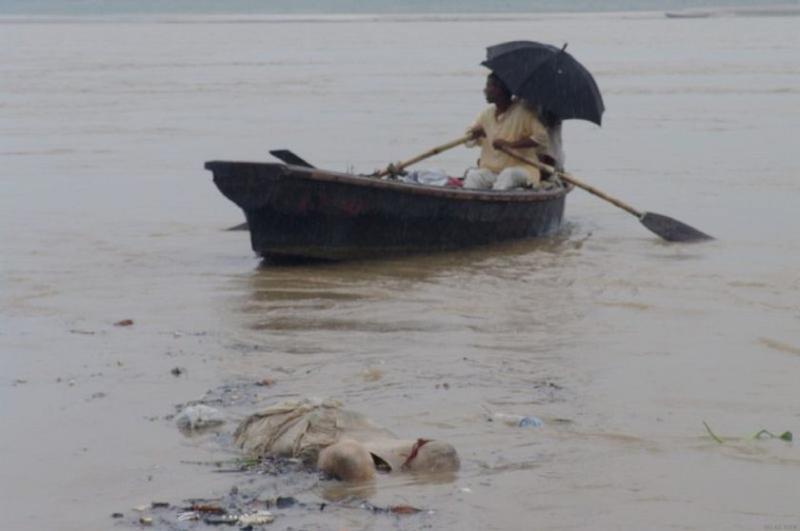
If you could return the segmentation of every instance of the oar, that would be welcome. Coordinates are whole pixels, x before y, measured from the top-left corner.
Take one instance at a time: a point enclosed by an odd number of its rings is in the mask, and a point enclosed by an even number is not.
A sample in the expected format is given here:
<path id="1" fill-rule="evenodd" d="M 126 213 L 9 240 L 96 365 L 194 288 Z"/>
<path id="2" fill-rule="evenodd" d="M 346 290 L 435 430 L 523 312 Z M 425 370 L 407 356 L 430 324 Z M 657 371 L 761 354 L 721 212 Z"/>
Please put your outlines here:
<path id="1" fill-rule="evenodd" d="M 269 153 L 280 160 L 288 164 L 306 167 L 310 168 L 314 168 L 311 164 L 306 161 L 291 151 L 284 149 L 279 150 L 271 150 Z"/>
<path id="2" fill-rule="evenodd" d="M 643 225 L 655 234 L 668 241 L 681 242 L 701 241 L 714 238 L 682 222 L 661 214 L 640 211 L 618 199 L 608 195 L 596 188 L 577 179 L 571 175 L 557 170 L 551 166 L 522 156 L 510 149 L 505 147 L 499 149 L 516 159 L 558 176 L 563 180 L 587 191 L 636 216 Z"/>
<path id="3" fill-rule="evenodd" d="M 472 135 L 466 135 L 457 139 L 429 150 L 415 157 L 397 164 L 390 164 L 387 168 L 376 173 L 371 176 L 378 177 L 382 177 L 391 173 L 398 172 L 407 167 L 415 163 L 443 152 L 457 146 L 465 143 L 471 139 Z M 313 168 L 315 167 L 291 151 L 284 149 L 279 150 L 271 150 L 270 154 L 282 161 L 288 164 Z"/>
<path id="4" fill-rule="evenodd" d="M 465 143 L 474 137 L 470 134 L 431 149 L 417 156 L 397 164 L 391 164 L 384 169 L 372 176 L 377 177 L 382 177 L 391 173 L 395 173 L 415 163 L 433 156 L 460 145 Z"/>

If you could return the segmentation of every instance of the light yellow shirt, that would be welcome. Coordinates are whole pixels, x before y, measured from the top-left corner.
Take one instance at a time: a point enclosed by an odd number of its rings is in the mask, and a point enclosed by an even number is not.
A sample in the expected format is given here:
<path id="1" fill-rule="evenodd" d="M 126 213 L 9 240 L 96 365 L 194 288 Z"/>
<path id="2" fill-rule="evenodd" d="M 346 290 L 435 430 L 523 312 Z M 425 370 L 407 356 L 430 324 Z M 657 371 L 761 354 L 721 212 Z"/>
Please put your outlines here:
<path id="1" fill-rule="evenodd" d="M 479 166 L 498 174 L 504 169 L 510 167 L 519 167 L 525 170 L 529 176 L 530 184 L 536 185 L 540 180 L 540 171 L 534 166 L 528 165 L 492 147 L 492 143 L 496 138 L 512 142 L 525 138 L 530 138 L 538 143 L 538 147 L 514 150 L 523 156 L 537 161 L 537 154 L 549 154 L 548 134 L 546 129 L 539 120 L 535 112 L 519 101 L 514 101 L 508 109 L 498 117 L 495 114 L 496 105 L 490 105 L 479 114 L 472 127 L 481 126 L 487 135 L 467 143 L 467 147 L 481 146 Z"/>

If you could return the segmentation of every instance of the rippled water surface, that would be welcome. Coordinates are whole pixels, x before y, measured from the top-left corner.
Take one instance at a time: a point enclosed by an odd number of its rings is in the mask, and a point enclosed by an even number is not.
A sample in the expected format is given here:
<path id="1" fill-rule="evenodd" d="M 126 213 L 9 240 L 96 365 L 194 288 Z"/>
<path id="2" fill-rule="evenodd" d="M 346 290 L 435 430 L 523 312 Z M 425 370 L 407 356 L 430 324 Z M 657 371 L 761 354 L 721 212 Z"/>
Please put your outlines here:
<path id="1" fill-rule="evenodd" d="M 95 529 L 132 526 L 138 504 L 222 495 L 235 486 L 257 485 L 266 496 L 293 495 L 309 503 L 350 496 L 380 505 L 409 504 L 433 511 L 401 518 L 334 506 L 324 511 L 280 511 L 273 528 L 334 529 L 613 529 L 785 529 L 800 526 L 796 489 L 800 460 L 796 444 L 751 438 L 759 429 L 800 432 L 797 379 L 800 361 L 800 237 L 795 216 L 800 198 L 800 160 L 795 156 L 800 120 L 800 43 L 796 17 L 752 17 L 671 20 L 659 14 L 459 18 L 275 20 L 263 17 L 251 23 L 195 18 L 190 23 L 4 23 L 0 32 L 0 283 L 0 386 L 2 518 L 6 529 Z M 564 127 L 568 166 L 575 175 L 639 207 L 675 217 L 718 237 L 700 246 L 662 243 L 629 215 L 579 191 L 569 194 L 564 230 L 553 239 L 430 256 L 317 266 L 260 267 L 245 233 L 223 230 L 242 221 L 241 213 L 215 190 L 202 162 L 213 159 L 266 160 L 270 149 L 289 148 L 321 168 L 368 171 L 458 137 L 482 105 L 484 46 L 516 37 L 562 43 L 594 72 L 607 102 L 603 128 L 571 121 Z M 241 416 L 281 399 L 308 395 L 337 398 L 405 437 L 435 437 L 455 444 L 463 465 L 456 478 L 393 477 L 356 492 L 306 476 L 270 478 L 218 473 L 195 462 L 233 458 L 230 435 Z M 229 420 L 218 433 L 185 438 L 169 418 L 178 404 L 235 389 L 223 409 Z M 539 416 L 545 427 L 521 430 L 485 421 L 485 410 Z M 458 174 L 476 154 L 460 147 L 426 163 Z M 720 445 L 708 435 L 703 420 L 725 441 Z M 265 377 L 275 381 L 269 388 L 251 385 Z M 133 327 L 113 327 L 121 319 L 134 319 Z"/>

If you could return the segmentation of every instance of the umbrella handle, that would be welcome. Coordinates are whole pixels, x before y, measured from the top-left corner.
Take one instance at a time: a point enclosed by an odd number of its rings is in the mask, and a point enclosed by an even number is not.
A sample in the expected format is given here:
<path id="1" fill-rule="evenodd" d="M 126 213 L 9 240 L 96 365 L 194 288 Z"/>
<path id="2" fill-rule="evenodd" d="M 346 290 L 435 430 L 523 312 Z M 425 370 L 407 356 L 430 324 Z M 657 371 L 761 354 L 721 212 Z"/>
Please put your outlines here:
<path id="1" fill-rule="evenodd" d="M 391 164 L 384 169 L 374 175 L 376 177 L 383 177 L 392 173 L 397 172 L 415 163 L 443 152 L 465 143 L 474 137 L 470 134 L 464 136 L 449 142 L 433 148 L 417 156 L 397 164 Z"/>

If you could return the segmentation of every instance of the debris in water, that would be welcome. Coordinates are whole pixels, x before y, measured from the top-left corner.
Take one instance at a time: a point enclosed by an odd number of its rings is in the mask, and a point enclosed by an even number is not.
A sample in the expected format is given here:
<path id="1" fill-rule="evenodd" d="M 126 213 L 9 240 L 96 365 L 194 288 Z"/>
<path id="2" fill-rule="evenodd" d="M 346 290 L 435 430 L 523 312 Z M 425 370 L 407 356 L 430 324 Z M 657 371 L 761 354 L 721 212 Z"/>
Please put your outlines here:
<path id="1" fill-rule="evenodd" d="M 274 522 L 274 516 L 269 511 L 261 510 L 254 513 L 240 515 L 238 518 L 238 524 L 243 527 L 268 524 Z"/>
<path id="2" fill-rule="evenodd" d="M 165 508 L 169 508 L 170 504 L 167 502 L 159 502 L 153 501 L 155 502 L 151 502 L 151 508 L 156 509 Z"/>
<path id="3" fill-rule="evenodd" d="M 517 423 L 518 427 L 531 427 L 535 428 L 542 427 L 544 424 L 542 420 L 537 417 L 531 416 L 525 416 Z"/>
<path id="4" fill-rule="evenodd" d="M 401 515 L 402 514 L 415 514 L 423 511 L 424 510 L 408 505 L 400 505 L 384 507 L 375 505 L 367 501 L 363 501 L 358 507 L 359 508 L 368 510 L 374 513 L 389 513 Z M 344 507 L 349 507 L 346 505 L 340 505 Z M 322 510 L 324 506 L 319 509 Z"/>
<path id="5" fill-rule="evenodd" d="M 200 430 L 219 425 L 224 423 L 224 417 L 220 411 L 202 404 L 188 406 L 176 417 L 175 421 L 179 428 L 184 431 L 193 431 Z"/>
<path id="6" fill-rule="evenodd" d="M 791 431 L 786 431 L 778 435 L 775 434 L 765 429 L 762 429 L 753 436 L 753 439 L 780 439 L 787 442 L 793 442 L 793 435 Z M 723 440 L 714 433 L 706 422 L 702 421 L 703 424 L 709 434 L 717 443 L 722 444 Z"/>
<path id="7" fill-rule="evenodd" d="M 383 372 L 376 368 L 368 368 L 362 372 L 362 377 L 365 382 L 372 382 L 379 381 L 383 376 Z"/>
<path id="8" fill-rule="evenodd" d="M 255 383 L 258 386 L 267 387 L 272 386 L 275 382 L 273 379 L 269 378 L 265 378 Z"/>
<path id="9" fill-rule="evenodd" d="M 491 413 L 488 418 L 488 422 L 499 422 L 514 427 L 527 427 L 536 428 L 541 427 L 545 424 L 542 420 L 534 416 L 529 416 L 512 414 L 496 413 Z"/>
<path id="10" fill-rule="evenodd" d="M 178 377 L 185 373 L 187 371 L 186 370 L 180 367 L 175 367 L 170 371 L 173 376 Z"/>
<path id="11" fill-rule="evenodd" d="M 252 404 L 259 402 L 262 399 L 260 387 L 252 378 L 248 380 L 236 383 L 229 383 L 207 391 L 201 399 L 187 403 L 186 405 L 196 404 L 200 403 L 210 405 L 217 407 L 228 407 L 237 405 Z"/>
<path id="12" fill-rule="evenodd" d="M 227 513 L 227 511 L 221 507 L 216 505 L 198 504 L 194 504 L 188 509 L 192 512 L 221 515 Z"/>
<path id="13" fill-rule="evenodd" d="M 125 319 L 114 323 L 114 326 L 122 327 L 131 326 L 135 323 L 132 319 Z"/>
<path id="14" fill-rule="evenodd" d="M 112 513 L 111 517 L 117 519 L 125 517 L 123 513 L 115 512 L 116 513 Z"/>
<path id="15" fill-rule="evenodd" d="M 203 522 L 210 525 L 233 525 L 239 522 L 239 515 L 229 515 L 225 514 L 227 515 L 213 516 L 204 517 Z"/>
<path id="16" fill-rule="evenodd" d="M 397 505 L 389 507 L 389 512 L 396 514 L 415 514 L 420 512 L 423 510 L 407 505 Z"/>
<path id="17" fill-rule="evenodd" d="M 200 519 L 199 513 L 194 511 L 186 511 L 178 514 L 177 517 L 177 521 L 195 521 Z"/>
<path id="18" fill-rule="evenodd" d="M 793 436 L 790 431 L 786 431 L 779 435 L 775 435 L 767 430 L 763 429 L 756 434 L 752 437 L 756 439 L 773 438 L 777 438 L 789 442 L 793 441 Z"/>
<path id="19" fill-rule="evenodd" d="M 563 387 L 553 382 L 544 380 L 546 381 L 539 381 L 534 384 L 534 388 L 539 389 L 545 389 L 562 390 Z"/>
<path id="20" fill-rule="evenodd" d="M 532 387 L 535 392 L 538 396 L 538 403 L 549 402 L 558 402 L 563 400 L 564 387 L 554 382 L 547 380 L 542 380 L 534 383 Z"/>
<path id="21" fill-rule="evenodd" d="M 288 497 L 278 496 L 275 501 L 276 507 L 280 509 L 287 508 L 297 504 L 297 500 L 293 497 Z"/>
<path id="22" fill-rule="evenodd" d="M 723 440 L 718 437 L 711 429 L 708 424 L 704 421 L 702 421 L 702 422 L 710 436 L 719 444 L 723 444 Z"/>
<path id="23" fill-rule="evenodd" d="M 152 517 L 147 516 L 143 516 L 139 518 L 139 523 L 144 526 L 149 526 L 153 525 L 153 521 Z"/>

